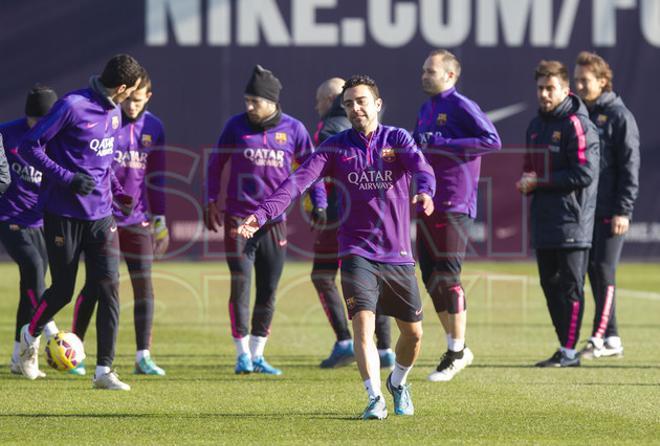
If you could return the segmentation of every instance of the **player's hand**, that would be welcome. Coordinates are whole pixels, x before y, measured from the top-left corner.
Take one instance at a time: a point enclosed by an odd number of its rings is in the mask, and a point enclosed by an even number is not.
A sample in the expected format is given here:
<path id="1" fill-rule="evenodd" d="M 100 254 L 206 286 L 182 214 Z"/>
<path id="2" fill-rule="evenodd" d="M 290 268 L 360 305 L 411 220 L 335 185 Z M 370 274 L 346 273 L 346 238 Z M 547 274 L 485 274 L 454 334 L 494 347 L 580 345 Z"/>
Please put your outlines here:
<path id="1" fill-rule="evenodd" d="M 238 226 L 237 230 L 238 234 L 247 239 L 252 238 L 259 228 L 259 224 L 255 215 L 251 214 Z"/>
<path id="2" fill-rule="evenodd" d="M 129 216 L 132 212 L 134 207 L 134 199 L 131 195 L 123 193 L 119 193 L 113 196 L 114 200 L 122 214 L 125 216 Z"/>
<path id="3" fill-rule="evenodd" d="M 412 197 L 412 204 L 416 204 L 419 203 L 425 214 L 425 215 L 430 216 L 434 211 L 434 204 L 431 196 L 425 193 L 421 193 L 416 195 Z"/>
<path id="4" fill-rule="evenodd" d="M 524 194 L 529 194 L 534 191 L 537 187 L 538 183 L 538 178 L 536 172 L 524 172 L 520 179 L 516 184 L 516 187 L 518 191 Z"/>
<path id="5" fill-rule="evenodd" d="M 628 231 L 630 222 L 629 218 L 627 216 L 613 215 L 611 222 L 611 229 L 613 235 L 623 235 Z"/>
<path id="6" fill-rule="evenodd" d="M 314 208 L 311 213 L 311 218 L 310 216 L 311 224 L 311 228 L 313 229 L 322 230 L 326 228 L 327 222 L 327 215 L 326 208 Z"/>
<path id="7" fill-rule="evenodd" d="M 166 252 L 170 242 L 169 231 L 166 225 L 166 219 L 164 215 L 155 215 L 152 220 L 153 242 L 153 252 L 155 258 L 161 258 Z"/>
<path id="8" fill-rule="evenodd" d="M 204 214 L 205 225 L 207 229 L 214 232 L 218 232 L 222 226 L 221 215 L 216 202 L 209 202 L 205 209 Z"/>
<path id="9" fill-rule="evenodd" d="M 70 188 L 77 194 L 83 196 L 87 196 L 94 190 L 96 186 L 96 182 L 93 177 L 84 173 L 76 172 L 70 184 Z"/>

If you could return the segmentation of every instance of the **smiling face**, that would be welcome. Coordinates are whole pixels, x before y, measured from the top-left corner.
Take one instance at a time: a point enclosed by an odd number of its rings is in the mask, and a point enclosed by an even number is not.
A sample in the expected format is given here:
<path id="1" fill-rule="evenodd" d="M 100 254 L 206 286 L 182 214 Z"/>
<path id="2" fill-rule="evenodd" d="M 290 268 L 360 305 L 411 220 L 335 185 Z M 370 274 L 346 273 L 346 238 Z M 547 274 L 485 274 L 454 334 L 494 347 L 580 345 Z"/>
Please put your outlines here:
<path id="1" fill-rule="evenodd" d="M 588 104 L 595 102 L 603 92 L 608 81 L 604 78 L 598 78 L 590 67 L 585 65 L 576 65 L 574 73 L 574 80 L 577 94 Z"/>
<path id="2" fill-rule="evenodd" d="M 348 118 L 354 129 L 367 135 L 375 130 L 378 125 L 378 115 L 382 106 L 382 100 L 375 97 L 371 88 L 366 85 L 358 85 L 348 89 L 344 92 L 342 102 L 347 114 Z"/>
<path id="3" fill-rule="evenodd" d="M 537 97 L 541 111 L 548 113 L 556 109 L 569 94 L 569 86 L 563 84 L 558 76 L 542 76 L 537 79 Z"/>

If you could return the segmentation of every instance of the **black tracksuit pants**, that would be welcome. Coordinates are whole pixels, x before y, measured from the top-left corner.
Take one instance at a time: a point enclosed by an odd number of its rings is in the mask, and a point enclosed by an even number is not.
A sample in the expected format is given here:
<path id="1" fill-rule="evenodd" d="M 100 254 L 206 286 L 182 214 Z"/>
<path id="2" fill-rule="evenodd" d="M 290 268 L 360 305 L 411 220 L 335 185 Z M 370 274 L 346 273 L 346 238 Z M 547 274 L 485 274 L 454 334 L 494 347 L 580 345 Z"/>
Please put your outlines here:
<path id="1" fill-rule="evenodd" d="M 75 290 L 75 283 L 80 257 L 84 253 L 87 282 L 93 293 L 99 297 L 99 307 L 96 320 L 97 338 L 97 365 L 110 367 L 113 363 L 119 319 L 118 275 L 119 253 L 119 241 L 117 235 L 117 228 L 113 218 L 109 216 L 98 220 L 88 221 L 48 214 L 44 215 L 44 231 L 52 282 L 51 286 L 45 292 L 30 322 L 30 333 L 35 336 L 40 334 L 46 322 L 52 318 L 58 311 L 71 301 Z"/>

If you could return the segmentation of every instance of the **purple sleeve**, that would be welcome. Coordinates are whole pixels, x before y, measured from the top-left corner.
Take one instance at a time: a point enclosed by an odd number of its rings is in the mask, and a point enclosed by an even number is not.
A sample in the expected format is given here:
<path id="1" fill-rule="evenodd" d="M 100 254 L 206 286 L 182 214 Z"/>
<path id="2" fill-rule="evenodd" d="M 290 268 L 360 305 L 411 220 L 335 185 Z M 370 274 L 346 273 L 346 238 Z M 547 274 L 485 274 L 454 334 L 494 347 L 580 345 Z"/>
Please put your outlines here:
<path id="1" fill-rule="evenodd" d="M 230 156 L 229 152 L 232 142 L 231 130 L 228 123 L 223 130 L 216 147 L 209 156 L 207 168 L 206 189 L 206 202 L 216 202 L 220 193 L 222 171 Z"/>
<path id="2" fill-rule="evenodd" d="M 400 148 L 400 154 L 399 158 L 407 171 L 411 173 L 415 188 L 413 193 L 425 193 L 433 197 L 436 191 L 436 181 L 433 169 L 429 164 L 411 136 L 406 131 L 400 139 L 398 145 Z"/>
<path id="3" fill-rule="evenodd" d="M 109 167 L 110 172 L 111 190 L 112 195 L 115 196 L 122 194 L 124 194 L 124 190 L 122 185 L 118 179 L 115 174 L 114 169 L 110 168 Z"/>
<path id="4" fill-rule="evenodd" d="M 71 116 L 68 104 L 61 100 L 53 106 L 50 112 L 37 123 L 24 137 L 19 147 L 20 156 L 27 162 L 39 170 L 46 176 L 65 185 L 69 185 L 74 175 L 74 173 L 62 167 L 47 156 L 44 149 L 49 141 L 57 135 L 59 131 L 67 126 L 70 122 Z"/>
<path id="5" fill-rule="evenodd" d="M 164 188 L 165 184 L 166 161 L 165 140 L 164 132 L 162 128 L 156 141 L 155 148 L 150 151 L 147 159 L 146 174 L 147 197 L 149 206 L 150 213 L 154 215 L 165 215 L 166 205 L 166 200 Z"/>
<path id="6" fill-rule="evenodd" d="M 303 128 L 301 128 L 299 138 L 301 142 L 300 142 L 296 156 L 296 162 L 299 164 L 303 164 L 310 156 L 314 151 L 313 145 L 310 137 L 307 131 Z M 311 187 L 309 192 L 312 203 L 315 208 L 326 208 L 328 207 L 326 190 L 324 184 L 324 182 L 319 180 Z"/>
<path id="7" fill-rule="evenodd" d="M 332 155 L 329 151 L 318 151 L 310 155 L 304 163 L 279 186 L 277 190 L 262 202 L 255 213 L 260 227 L 263 226 L 267 221 L 277 217 L 283 213 L 293 201 L 305 192 L 310 186 L 321 178 L 327 176 L 329 160 Z"/>

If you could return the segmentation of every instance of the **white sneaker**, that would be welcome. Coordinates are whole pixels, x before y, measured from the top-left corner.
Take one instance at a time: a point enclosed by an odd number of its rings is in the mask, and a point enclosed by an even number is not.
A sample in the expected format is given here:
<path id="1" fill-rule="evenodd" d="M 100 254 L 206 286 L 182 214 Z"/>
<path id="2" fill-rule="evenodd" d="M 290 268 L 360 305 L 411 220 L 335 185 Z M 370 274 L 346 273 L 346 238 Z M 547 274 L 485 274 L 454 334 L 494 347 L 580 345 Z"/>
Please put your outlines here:
<path id="1" fill-rule="evenodd" d="M 24 376 L 31 380 L 38 378 L 41 374 L 38 364 L 38 352 L 40 344 L 40 336 L 35 338 L 31 343 L 27 340 L 28 332 L 28 326 L 27 324 L 22 327 L 20 334 L 19 361 L 18 365 L 21 372 Z"/>
<path id="2" fill-rule="evenodd" d="M 13 374 L 18 375 L 22 375 L 22 373 L 19 362 L 15 361 L 12 359 L 10 363 L 10 372 Z M 36 377 L 41 378 L 47 377 L 46 376 L 46 374 L 40 370 L 39 371 L 39 375 Z"/>
<path id="3" fill-rule="evenodd" d="M 454 356 L 451 352 L 447 351 L 443 356 L 440 363 L 435 371 L 428 376 L 428 380 L 434 382 L 446 382 L 450 380 L 463 369 L 472 364 L 474 356 L 470 349 L 466 347 L 463 351 L 463 357 L 459 359 Z"/>
<path id="4" fill-rule="evenodd" d="M 99 377 L 94 376 L 93 381 L 93 387 L 97 389 L 118 390 L 130 391 L 131 386 L 125 383 L 120 380 L 117 374 L 113 369 L 111 371 Z"/>
<path id="5" fill-rule="evenodd" d="M 619 345 L 612 345 L 606 341 L 604 344 L 601 354 L 601 357 L 612 357 L 619 358 L 623 357 L 623 347 L 619 342 Z"/>

